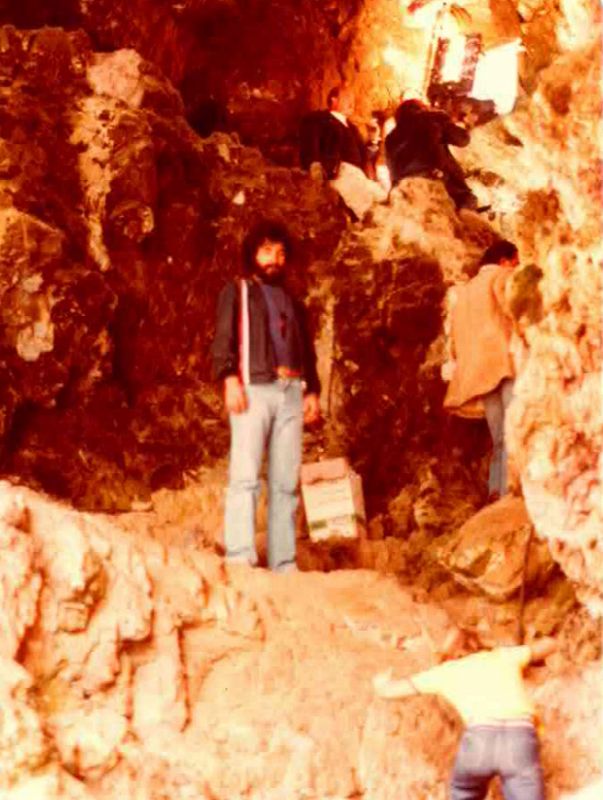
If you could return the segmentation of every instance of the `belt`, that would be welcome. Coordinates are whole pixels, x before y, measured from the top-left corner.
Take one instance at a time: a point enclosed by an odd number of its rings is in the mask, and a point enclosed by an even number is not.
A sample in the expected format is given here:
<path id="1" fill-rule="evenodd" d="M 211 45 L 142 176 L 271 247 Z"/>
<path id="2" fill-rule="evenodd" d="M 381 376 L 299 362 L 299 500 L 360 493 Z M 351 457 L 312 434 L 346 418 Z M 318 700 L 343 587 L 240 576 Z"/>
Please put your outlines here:
<path id="1" fill-rule="evenodd" d="M 298 370 L 294 370 L 288 367 L 282 366 L 276 367 L 276 374 L 278 378 L 283 379 L 295 379 L 301 377 L 301 372 Z"/>
<path id="2" fill-rule="evenodd" d="M 533 717 L 520 717 L 522 718 L 504 719 L 485 719 L 472 721 L 468 723 L 467 727 L 535 727 Z"/>

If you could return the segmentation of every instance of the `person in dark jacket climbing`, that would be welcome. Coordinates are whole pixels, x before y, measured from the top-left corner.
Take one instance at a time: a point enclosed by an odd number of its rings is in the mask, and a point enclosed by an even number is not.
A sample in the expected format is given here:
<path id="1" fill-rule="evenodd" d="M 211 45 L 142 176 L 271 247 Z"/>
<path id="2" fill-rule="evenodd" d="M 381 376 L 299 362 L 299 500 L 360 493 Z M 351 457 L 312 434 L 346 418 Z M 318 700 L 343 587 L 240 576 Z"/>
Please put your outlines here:
<path id="1" fill-rule="evenodd" d="M 268 564 L 271 569 L 281 572 L 296 570 L 295 515 L 298 503 L 297 490 L 301 460 L 303 423 L 314 423 L 319 417 L 319 385 L 314 347 L 307 325 L 304 306 L 289 293 L 286 284 L 286 273 L 291 261 L 291 238 L 281 223 L 263 220 L 248 233 L 243 246 L 244 273 L 242 277 L 225 285 L 218 300 L 216 331 L 212 349 L 214 369 L 217 378 L 223 380 L 225 405 L 230 417 L 231 438 L 229 483 L 226 495 L 224 542 L 228 561 L 256 564 L 255 513 L 260 486 L 259 477 L 264 451 L 268 447 Z"/>
<path id="2" fill-rule="evenodd" d="M 303 169 L 308 170 L 316 162 L 320 163 L 328 180 L 332 180 L 337 176 L 341 162 L 346 162 L 365 171 L 367 164 L 366 148 L 360 132 L 348 117 L 353 111 L 353 98 L 349 89 L 340 85 L 330 90 L 327 99 L 327 109 L 310 112 L 302 120 L 300 126 L 300 162 Z"/>
<path id="3" fill-rule="evenodd" d="M 442 180 L 450 196 L 457 207 L 475 208 L 477 204 L 475 196 L 466 184 L 463 170 L 448 149 L 449 145 L 463 147 L 467 145 L 470 139 L 468 131 L 452 122 L 446 113 L 432 110 L 419 100 L 412 99 L 404 102 L 399 106 L 395 114 L 396 126 L 387 136 L 385 142 L 386 161 L 390 172 L 392 187 L 405 177 L 424 177 Z"/>

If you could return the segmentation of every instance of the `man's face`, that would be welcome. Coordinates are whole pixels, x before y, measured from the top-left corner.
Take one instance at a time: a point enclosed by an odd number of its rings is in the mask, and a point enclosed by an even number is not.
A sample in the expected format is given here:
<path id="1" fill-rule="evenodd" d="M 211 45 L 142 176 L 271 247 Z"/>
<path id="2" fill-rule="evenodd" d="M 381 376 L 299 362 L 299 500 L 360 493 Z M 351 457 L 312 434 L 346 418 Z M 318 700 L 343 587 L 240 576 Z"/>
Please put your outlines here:
<path id="1" fill-rule="evenodd" d="M 330 108 L 332 111 L 336 111 L 347 116 L 353 115 L 355 104 L 354 97 L 351 90 L 345 88 L 340 90 L 339 94 L 332 98 Z"/>
<path id="2" fill-rule="evenodd" d="M 347 116 L 351 116 L 354 112 L 355 103 L 353 93 L 348 89 L 344 89 L 340 92 L 339 99 L 339 106 L 338 110 L 342 113 Z"/>
<path id="3" fill-rule="evenodd" d="M 259 245 L 256 254 L 255 259 L 259 274 L 268 277 L 269 279 L 284 273 L 286 261 L 286 252 L 283 243 L 266 240 Z"/>

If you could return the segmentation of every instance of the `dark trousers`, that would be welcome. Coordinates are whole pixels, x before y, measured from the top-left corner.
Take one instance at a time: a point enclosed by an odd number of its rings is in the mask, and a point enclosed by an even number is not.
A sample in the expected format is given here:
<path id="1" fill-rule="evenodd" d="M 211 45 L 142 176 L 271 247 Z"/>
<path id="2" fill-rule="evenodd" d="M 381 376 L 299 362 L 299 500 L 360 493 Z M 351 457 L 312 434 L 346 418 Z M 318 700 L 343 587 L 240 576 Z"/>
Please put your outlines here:
<path id="1" fill-rule="evenodd" d="M 451 779 L 450 794 L 451 800 L 483 800 L 486 796 L 490 781 L 496 776 L 500 777 L 505 800 L 545 800 L 545 795 L 537 735 L 532 725 L 516 725 L 502 723 L 495 725 L 477 725 L 468 727 L 462 738 L 455 762 Z"/>
<path id="2" fill-rule="evenodd" d="M 471 190 L 466 182 L 463 170 L 456 160 L 448 150 L 443 147 L 439 161 L 439 165 L 444 174 L 443 180 L 446 188 L 450 196 L 458 208 L 475 205 L 475 199 Z"/>

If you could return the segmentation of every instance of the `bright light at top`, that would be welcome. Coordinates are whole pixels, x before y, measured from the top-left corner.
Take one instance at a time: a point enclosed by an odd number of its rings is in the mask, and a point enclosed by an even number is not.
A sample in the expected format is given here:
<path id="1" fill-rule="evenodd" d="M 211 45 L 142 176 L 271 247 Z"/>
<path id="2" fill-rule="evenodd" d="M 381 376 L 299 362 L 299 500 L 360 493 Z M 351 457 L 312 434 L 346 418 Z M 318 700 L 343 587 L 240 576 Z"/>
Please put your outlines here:
<path id="1" fill-rule="evenodd" d="M 386 64 L 390 66 L 399 74 L 403 74 L 405 69 L 407 66 L 407 59 L 399 48 L 389 44 L 383 51 L 383 58 Z"/>
<path id="2" fill-rule="evenodd" d="M 446 55 L 442 70 L 441 80 L 444 82 L 453 81 L 451 82 L 459 81 L 461 77 L 465 56 L 465 52 L 466 38 L 461 35 L 457 35 L 449 39 Z"/>
<path id="3" fill-rule="evenodd" d="M 467 56 L 467 31 L 472 31 L 471 17 L 462 5 L 446 0 L 401 0 L 406 12 L 404 22 L 406 27 L 421 28 L 430 33 L 432 41 L 448 40 L 439 78 L 439 82 L 455 84 L 464 79 L 463 72 Z M 517 39 L 481 53 L 477 61 L 473 83 L 468 95 L 479 100 L 490 100 L 494 102 L 498 114 L 510 113 L 515 105 L 518 92 L 518 53 L 521 48 L 521 39 Z M 394 68 L 398 76 L 405 79 L 406 89 L 411 80 L 409 58 L 404 52 L 390 44 L 383 52 L 384 61 Z M 422 87 L 419 94 L 426 88 Z"/>
<path id="4" fill-rule="evenodd" d="M 517 39 L 513 41 L 487 51 L 482 55 L 478 62 L 471 96 L 477 99 L 494 101 L 498 114 L 510 113 L 513 109 L 516 101 L 518 90 L 518 52 L 521 46 L 521 41 Z"/>
<path id="5" fill-rule="evenodd" d="M 413 9 L 414 3 L 411 3 L 407 8 L 407 14 L 405 20 L 405 25 L 410 28 L 431 28 L 436 22 L 438 15 L 444 4 L 444 0 L 432 0 L 432 2 L 428 2 L 424 5 Z"/>

